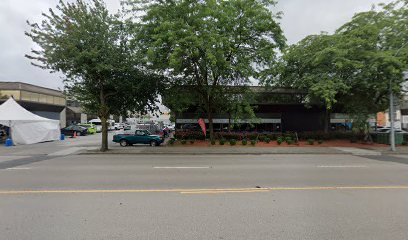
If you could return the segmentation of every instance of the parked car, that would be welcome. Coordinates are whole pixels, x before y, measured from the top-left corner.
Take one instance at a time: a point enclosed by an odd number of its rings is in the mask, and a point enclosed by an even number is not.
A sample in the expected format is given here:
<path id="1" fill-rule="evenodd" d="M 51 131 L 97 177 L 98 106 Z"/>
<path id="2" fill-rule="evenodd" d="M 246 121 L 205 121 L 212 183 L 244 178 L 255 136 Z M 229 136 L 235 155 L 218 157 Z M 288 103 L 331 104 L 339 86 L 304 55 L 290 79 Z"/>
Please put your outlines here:
<path id="1" fill-rule="evenodd" d="M 61 133 L 67 136 L 73 136 L 75 132 L 77 136 L 83 136 L 88 134 L 88 129 L 85 127 L 74 125 L 72 125 L 61 129 Z"/>
<path id="2" fill-rule="evenodd" d="M 114 123 L 112 126 L 112 130 L 120 130 L 124 128 L 124 126 L 122 124 L 118 123 Z"/>
<path id="3" fill-rule="evenodd" d="M 158 146 L 162 143 L 163 143 L 164 139 L 163 137 L 156 135 L 152 135 L 148 130 L 138 129 L 137 129 L 134 134 L 117 134 L 113 136 L 113 142 L 119 143 L 123 147 L 128 146 L 134 144 L 148 144 L 151 146 Z"/>
<path id="4" fill-rule="evenodd" d="M 124 130 L 131 130 L 131 125 L 127 124 L 124 125 Z"/>
<path id="5" fill-rule="evenodd" d="M 81 126 L 87 128 L 88 132 L 88 134 L 95 134 L 97 131 L 96 126 L 95 126 L 92 124 L 78 124 L 78 126 Z"/>
<path id="6" fill-rule="evenodd" d="M 89 121 L 88 120 L 88 124 L 93 124 L 96 129 L 96 132 L 101 132 L 102 130 L 101 120 L 99 119 L 93 119 Z"/>
<path id="7" fill-rule="evenodd" d="M 167 127 L 171 133 L 172 132 L 175 130 L 175 125 L 168 125 Z"/>

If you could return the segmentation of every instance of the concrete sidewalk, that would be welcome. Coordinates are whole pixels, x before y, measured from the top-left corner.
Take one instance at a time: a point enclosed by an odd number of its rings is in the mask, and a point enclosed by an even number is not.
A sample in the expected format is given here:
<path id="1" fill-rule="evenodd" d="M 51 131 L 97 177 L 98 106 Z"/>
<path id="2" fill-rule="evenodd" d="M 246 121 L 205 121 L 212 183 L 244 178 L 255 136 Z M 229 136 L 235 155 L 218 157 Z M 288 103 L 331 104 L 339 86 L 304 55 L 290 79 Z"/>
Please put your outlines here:
<path id="1" fill-rule="evenodd" d="M 326 147 L 249 147 L 231 147 L 227 146 L 223 147 L 172 147 L 168 146 L 156 147 L 148 147 L 141 145 L 136 146 L 122 147 L 112 147 L 109 151 L 102 153 L 96 149 L 82 152 L 82 154 L 195 154 L 199 155 L 206 154 L 232 154 L 230 155 L 239 154 L 335 154 L 366 155 L 378 155 L 387 154 L 387 149 L 366 149 L 358 148 Z"/>

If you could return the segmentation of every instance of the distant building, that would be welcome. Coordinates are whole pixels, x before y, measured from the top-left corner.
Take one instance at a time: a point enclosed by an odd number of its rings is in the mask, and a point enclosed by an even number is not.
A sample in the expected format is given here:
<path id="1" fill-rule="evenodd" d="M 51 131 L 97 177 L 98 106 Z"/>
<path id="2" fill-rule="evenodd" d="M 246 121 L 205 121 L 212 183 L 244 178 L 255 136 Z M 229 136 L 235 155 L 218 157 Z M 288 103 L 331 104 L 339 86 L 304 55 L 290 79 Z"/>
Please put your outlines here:
<path id="1" fill-rule="evenodd" d="M 45 117 L 51 119 L 60 120 L 61 127 L 65 127 L 66 125 L 65 109 L 66 105 L 66 100 L 65 96 L 62 91 L 43 87 L 37 86 L 30 84 L 19 82 L 0 82 L 0 105 L 10 97 L 13 97 L 18 103 L 26 109 L 40 116 Z"/>
<path id="2" fill-rule="evenodd" d="M 66 121 L 67 125 L 82 123 L 87 123 L 88 119 L 88 116 L 81 107 L 78 101 L 71 100 L 67 100 L 66 109 Z"/>

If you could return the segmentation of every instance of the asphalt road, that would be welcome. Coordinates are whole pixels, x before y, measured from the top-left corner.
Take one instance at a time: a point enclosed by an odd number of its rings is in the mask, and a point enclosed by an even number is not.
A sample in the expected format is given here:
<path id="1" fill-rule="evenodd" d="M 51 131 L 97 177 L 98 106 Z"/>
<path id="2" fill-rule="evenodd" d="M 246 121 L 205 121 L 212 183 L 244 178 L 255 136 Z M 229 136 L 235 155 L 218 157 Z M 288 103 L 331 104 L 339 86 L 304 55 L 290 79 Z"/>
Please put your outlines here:
<path id="1" fill-rule="evenodd" d="M 99 239 L 229 239 L 233 240 L 266 239 L 408 239 L 408 156 L 359 157 L 348 155 L 310 155 L 139 155 L 75 155 L 45 159 L 16 167 L 0 170 L 0 239 Z"/>

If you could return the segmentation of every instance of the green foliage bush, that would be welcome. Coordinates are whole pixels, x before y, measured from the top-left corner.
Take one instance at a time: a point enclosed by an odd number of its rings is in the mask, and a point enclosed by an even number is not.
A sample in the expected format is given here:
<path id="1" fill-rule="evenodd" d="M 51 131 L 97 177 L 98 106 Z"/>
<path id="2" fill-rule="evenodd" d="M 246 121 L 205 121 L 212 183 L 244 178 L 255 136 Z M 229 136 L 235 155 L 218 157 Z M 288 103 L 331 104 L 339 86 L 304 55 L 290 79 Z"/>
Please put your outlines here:
<path id="1" fill-rule="evenodd" d="M 277 140 L 277 144 L 280 145 L 283 143 L 283 138 L 282 137 L 278 137 Z"/>
<path id="2" fill-rule="evenodd" d="M 224 145 L 226 141 L 225 139 L 220 139 L 219 143 L 220 145 Z"/>
<path id="3" fill-rule="evenodd" d="M 316 140 L 313 139 L 308 139 L 307 141 L 309 145 L 314 145 L 314 141 Z"/>
<path id="4" fill-rule="evenodd" d="M 265 135 L 260 135 L 258 138 L 260 142 L 264 142 L 264 141 L 266 137 Z"/>
<path id="5" fill-rule="evenodd" d="M 323 142 L 323 140 L 319 139 L 318 142 L 318 144 L 322 144 Z"/>
<path id="6" fill-rule="evenodd" d="M 175 141 L 174 139 L 171 139 L 167 142 L 171 145 L 174 145 Z"/>
<path id="7" fill-rule="evenodd" d="M 254 146 L 256 145 L 257 141 L 255 140 L 251 140 L 251 145 Z"/>
<path id="8" fill-rule="evenodd" d="M 181 142 L 181 144 L 185 145 L 187 142 L 185 139 L 182 139 Z"/>
<path id="9" fill-rule="evenodd" d="M 192 139 L 201 140 L 205 140 L 205 137 L 202 131 L 176 131 L 174 137 L 177 139 Z"/>
<path id="10" fill-rule="evenodd" d="M 229 141 L 231 146 L 232 146 L 236 145 L 237 141 L 234 139 L 232 139 Z"/>
<path id="11" fill-rule="evenodd" d="M 271 139 L 267 137 L 266 136 L 265 141 L 266 143 L 270 143 L 271 141 Z"/>
<path id="12" fill-rule="evenodd" d="M 238 139 L 240 140 L 244 138 L 244 134 L 242 133 L 228 133 L 218 132 L 214 134 L 216 139 L 223 139 L 221 138 L 228 140 L 228 141 L 232 139 Z"/>
<path id="13" fill-rule="evenodd" d="M 211 140 L 211 145 L 215 145 L 216 143 L 216 141 L 215 140 Z"/>
<path id="14" fill-rule="evenodd" d="M 243 139 L 242 141 L 242 145 L 245 145 L 243 146 L 247 145 L 248 142 L 247 139 Z"/>

